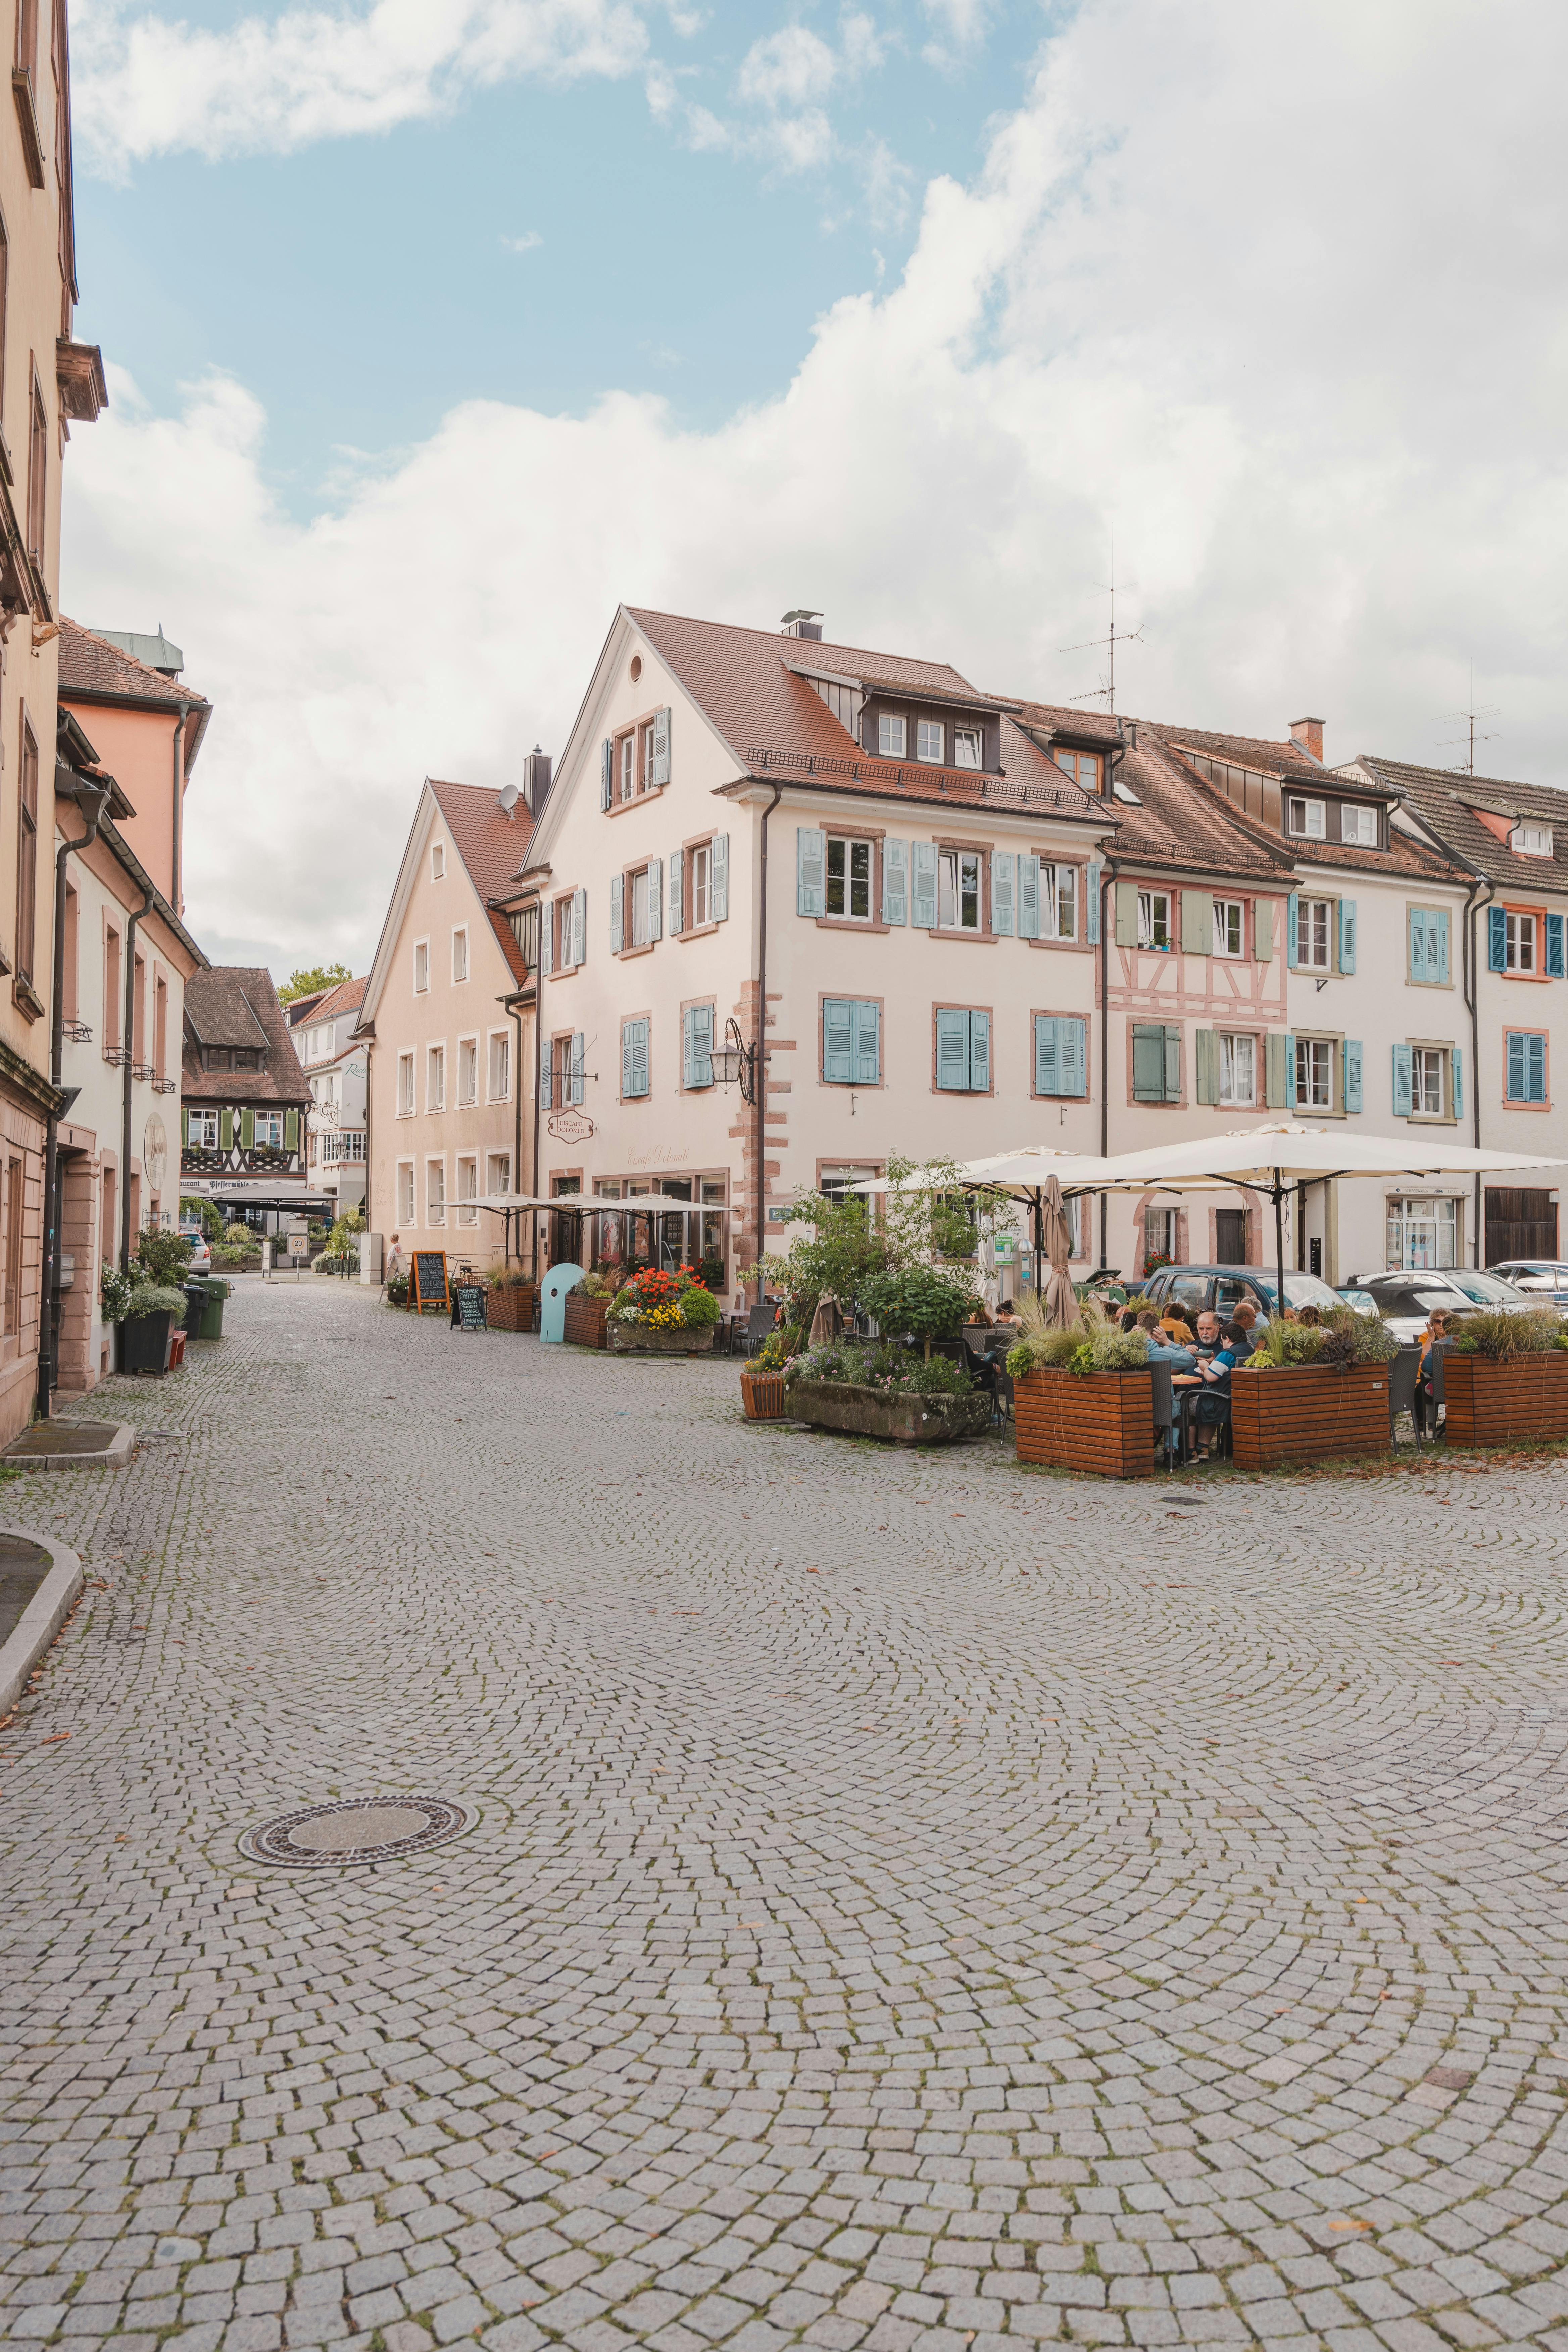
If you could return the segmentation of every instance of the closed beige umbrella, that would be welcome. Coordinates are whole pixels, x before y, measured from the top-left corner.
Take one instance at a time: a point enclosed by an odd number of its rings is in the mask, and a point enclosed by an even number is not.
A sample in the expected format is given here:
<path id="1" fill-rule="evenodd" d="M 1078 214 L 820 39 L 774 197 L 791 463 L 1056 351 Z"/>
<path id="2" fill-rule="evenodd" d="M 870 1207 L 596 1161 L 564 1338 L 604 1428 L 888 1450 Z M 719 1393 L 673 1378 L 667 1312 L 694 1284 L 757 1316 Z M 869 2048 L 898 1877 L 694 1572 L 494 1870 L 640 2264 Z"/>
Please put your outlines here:
<path id="1" fill-rule="evenodd" d="M 1079 1310 L 1070 1275 L 1070 1235 L 1057 1174 L 1050 1173 L 1042 1190 L 1040 1211 L 1041 1246 L 1047 1265 L 1039 1295 L 1043 1317 L 1049 1328 L 1069 1328 L 1078 1321 Z"/>

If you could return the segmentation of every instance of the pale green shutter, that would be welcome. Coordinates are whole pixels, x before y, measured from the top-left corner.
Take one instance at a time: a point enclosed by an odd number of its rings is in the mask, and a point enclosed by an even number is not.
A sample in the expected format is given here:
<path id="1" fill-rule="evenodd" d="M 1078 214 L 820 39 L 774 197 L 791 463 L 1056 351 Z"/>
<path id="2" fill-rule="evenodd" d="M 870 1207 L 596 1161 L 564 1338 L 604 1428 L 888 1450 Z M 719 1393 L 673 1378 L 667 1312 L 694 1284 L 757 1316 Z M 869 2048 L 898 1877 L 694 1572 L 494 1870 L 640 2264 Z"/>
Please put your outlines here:
<path id="1" fill-rule="evenodd" d="M 1181 895 L 1181 937 L 1183 952 L 1205 956 L 1212 954 L 1214 915 L 1212 894 L 1184 889 Z"/>
<path id="2" fill-rule="evenodd" d="M 1060 1092 L 1065 1096 L 1082 1097 L 1088 1094 L 1087 1060 L 1087 1023 L 1080 1018 L 1062 1017 L 1058 1024 L 1058 1050 Z"/>
<path id="3" fill-rule="evenodd" d="M 712 1053 L 715 1013 L 711 1004 L 693 1007 L 692 1062 L 693 1075 L 690 1083 L 699 1087 L 710 1087 L 713 1083 Z"/>
<path id="4" fill-rule="evenodd" d="M 695 1086 L 694 1068 L 694 1051 L 695 1007 L 686 1007 L 682 1014 L 682 1086 L 689 1089 Z"/>
<path id="5" fill-rule="evenodd" d="M 984 1010 L 973 1010 L 970 1015 L 969 1083 L 971 1091 L 988 1092 L 990 1087 L 989 1037 L 989 1015 Z"/>
<path id="6" fill-rule="evenodd" d="M 651 782 L 655 786 L 667 784 L 670 780 L 671 709 L 667 707 L 655 713 L 653 736 L 653 771 Z"/>
<path id="7" fill-rule="evenodd" d="M 1274 950 L 1274 905 L 1272 901 L 1258 899 L 1253 902 L 1254 960 L 1260 962 L 1271 962 Z"/>
<path id="8" fill-rule="evenodd" d="M 845 1000 L 825 999 L 823 1008 L 823 1076 L 829 1083 L 851 1084 L 854 1078 L 855 1018 L 853 1003 Z"/>
<path id="9" fill-rule="evenodd" d="M 992 863 L 992 929 L 996 935 L 1012 937 L 1015 929 L 1015 877 L 1016 861 L 1013 853 L 993 853 Z"/>
<path id="10" fill-rule="evenodd" d="M 1138 889 L 1136 884 L 1119 880 L 1115 885 L 1114 941 L 1118 946 L 1136 948 L 1138 943 Z"/>
<path id="11" fill-rule="evenodd" d="M 1133 1099 L 1145 1102 L 1163 1102 L 1164 1098 L 1165 1035 L 1163 1027 L 1158 1024 L 1134 1024 L 1132 1030 L 1133 1064 Z"/>
<path id="12" fill-rule="evenodd" d="M 854 1007 L 855 1033 L 853 1082 L 861 1087 L 879 1084 L 879 1007 L 873 1002 L 860 1002 Z"/>
<path id="13" fill-rule="evenodd" d="M 1088 944 L 1099 945 L 1100 934 L 1100 893 L 1104 862 L 1096 857 L 1089 864 L 1086 875 L 1085 940 Z"/>
<path id="14" fill-rule="evenodd" d="M 1458 1046 L 1454 1046 L 1450 1055 L 1451 1102 L 1452 1116 L 1457 1119 L 1462 1118 L 1464 1106 L 1463 1087 L 1463 1051 Z"/>
<path id="15" fill-rule="evenodd" d="M 1164 1101 L 1179 1102 L 1181 1090 L 1180 1055 L 1183 1031 L 1179 1025 L 1167 1025 L 1164 1030 L 1163 1072 L 1164 1077 Z"/>
<path id="16" fill-rule="evenodd" d="M 187 1149 L 189 1144 L 189 1110 L 182 1108 L 181 1124 L 182 1150 Z"/>
<path id="17" fill-rule="evenodd" d="M 1194 1063 L 1195 1099 L 1199 1105 L 1213 1105 L 1219 1099 L 1217 1033 L 1211 1030 L 1197 1029 L 1194 1038 Z"/>
<path id="18" fill-rule="evenodd" d="M 584 1033 L 574 1033 L 571 1039 L 569 1074 L 569 1101 L 574 1105 L 581 1105 L 584 1098 Z M 643 1025 L 646 1035 L 646 1022 Z"/>
<path id="19" fill-rule="evenodd" d="M 1338 963 L 1340 971 L 1344 974 L 1353 974 L 1356 968 L 1356 902 L 1342 898 L 1338 903 Z"/>
<path id="20" fill-rule="evenodd" d="M 234 1147 L 234 1115 L 231 1108 L 224 1107 L 220 1111 L 220 1147 L 226 1153 Z"/>
<path id="21" fill-rule="evenodd" d="M 1036 1015 L 1035 1020 L 1035 1090 L 1038 1096 L 1054 1096 L 1061 1091 L 1058 1076 L 1058 1020 L 1054 1016 Z"/>
<path id="22" fill-rule="evenodd" d="M 663 860 L 658 858 L 653 858 L 647 863 L 648 936 L 650 941 L 662 938 L 663 929 Z"/>
<path id="23" fill-rule="evenodd" d="M 1531 1099 L 1527 1072 L 1527 1038 L 1522 1033 L 1509 1033 L 1507 1036 L 1506 1099 L 1515 1102 L 1525 1102 Z"/>
<path id="24" fill-rule="evenodd" d="M 1410 978 L 1413 982 L 1423 983 L 1426 981 L 1426 933 L 1425 910 L 1412 907 L 1408 911 L 1409 953 Z"/>
<path id="25" fill-rule="evenodd" d="M 881 920 L 890 926 L 905 926 L 909 919 L 909 848 L 902 840 L 884 840 L 882 850 L 882 892 Z"/>
<path id="26" fill-rule="evenodd" d="M 943 1090 L 968 1090 L 970 1083 L 970 1015 L 962 1010 L 940 1009 L 937 1014 L 937 1087 Z"/>
<path id="27" fill-rule="evenodd" d="M 1446 908 L 1436 911 L 1436 977 L 1442 984 L 1448 984 L 1450 972 L 1449 950 L 1449 913 Z"/>
<path id="28" fill-rule="evenodd" d="M 300 1131 L 300 1113 L 296 1108 L 286 1111 L 284 1122 L 284 1133 L 285 1148 L 288 1152 L 294 1153 L 299 1150 Z"/>
<path id="29" fill-rule="evenodd" d="M 612 954 L 620 954 L 624 945 L 624 898 L 625 878 L 623 874 L 616 873 L 610 878 L 610 941 Z M 548 974 L 548 961 L 543 968 Z"/>
<path id="30" fill-rule="evenodd" d="M 1287 904 L 1287 968 L 1293 970 L 1298 968 L 1298 944 L 1300 893 L 1290 892 Z"/>
<path id="31" fill-rule="evenodd" d="M 1363 1047 L 1360 1041 L 1345 1040 L 1343 1046 L 1343 1108 L 1349 1114 L 1359 1114 L 1363 1108 Z"/>
<path id="32" fill-rule="evenodd" d="M 615 753 L 613 740 L 605 738 L 602 745 L 601 777 L 601 809 L 606 812 L 612 805 Z"/>
<path id="33" fill-rule="evenodd" d="M 726 833 L 714 835 L 711 846 L 710 874 L 710 918 L 714 923 L 728 919 L 728 883 L 729 837 Z"/>
<path id="34" fill-rule="evenodd" d="M 623 1097 L 630 1097 L 635 1090 L 633 1082 L 634 1073 L 633 1032 L 637 1024 L 628 1021 L 622 1024 L 622 1076 L 621 1089 Z"/>
<path id="35" fill-rule="evenodd" d="M 800 827 L 797 831 L 797 913 L 803 917 L 822 917 L 826 910 L 826 836 L 821 830 Z"/>
<path id="36" fill-rule="evenodd" d="M 1394 1114 L 1397 1117 L 1409 1118 L 1412 1114 L 1412 1050 L 1408 1045 L 1395 1043 L 1392 1048 Z"/>
<path id="37" fill-rule="evenodd" d="M 1289 1090 L 1287 1066 L 1289 1052 L 1287 1036 L 1280 1034 L 1269 1034 L 1265 1040 L 1265 1092 L 1266 1107 L 1279 1108 L 1287 1108 Z"/>
<path id="38" fill-rule="evenodd" d="M 1025 940 L 1038 940 L 1041 935 L 1041 864 L 1037 855 L 1020 855 L 1018 862 L 1018 936 Z"/>
<path id="39" fill-rule="evenodd" d="M 911 845 L 911 890 L 910 922 L 912 926 L 934 930 L 938 920 L 938 853 L 934 843 L 917 841 Z"/>
<path id="40" fill-rule="evenodd" d="M 669 929 L 672 936 L 679 936 L 685 928 L 683 895 L 685 851 L 679 849 L 671 854 L 668 863 L 669 881 Z"/>
<path id="41" fill-rule="evenodd" d="M 253 1150 L 255 1144 L 255 1114 L 253 1107 L 244 1107 L 240 1115 L 240 1146 L 243 1150 Z"/>

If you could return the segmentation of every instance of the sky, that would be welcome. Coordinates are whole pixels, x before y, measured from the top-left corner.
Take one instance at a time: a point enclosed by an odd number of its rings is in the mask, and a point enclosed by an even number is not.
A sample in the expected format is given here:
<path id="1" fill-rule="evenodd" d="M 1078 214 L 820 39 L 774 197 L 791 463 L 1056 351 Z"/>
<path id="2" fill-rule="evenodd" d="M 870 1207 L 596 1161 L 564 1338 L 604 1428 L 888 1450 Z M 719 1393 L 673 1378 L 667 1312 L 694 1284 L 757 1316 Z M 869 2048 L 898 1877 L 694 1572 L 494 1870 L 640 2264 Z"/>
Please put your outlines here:
<path id="1" fill-rule="evenodd" d="M 840 641 L 950 661 L 985 689 L 1061 701 L 1098 687 L 1108 593 L 1117 580 L 1118 707 L 1141 716 L 1279 737 L 1302 714 L 1324 717 L 1328 752 L 1458 761 L 1462 709 L 1481 709 L 1477 768 L 1568 785 L 1561 719 L 1564 595 L 1564 184 L 1553 107 L 1568 58 L 1568 16 L 1536 0 L 1309 0 L 1262 9 L 1252 0 L 897 0 L 850 6 L 648 5 L 647 0 L 300 0 L 293 5 L 76 0 L 71 14 L 81 336 L 103 345 L 111 405 L 67 451 L 62 604 L 88 625 L 168 630 L 216 710 L 188 798 L 187 919 L 215 961 L 368 964 L 424 775 L 502 786 L 534 743 L 559 751 L 618 602 L 771 627 L 790 606 L 819 606 Z"/>

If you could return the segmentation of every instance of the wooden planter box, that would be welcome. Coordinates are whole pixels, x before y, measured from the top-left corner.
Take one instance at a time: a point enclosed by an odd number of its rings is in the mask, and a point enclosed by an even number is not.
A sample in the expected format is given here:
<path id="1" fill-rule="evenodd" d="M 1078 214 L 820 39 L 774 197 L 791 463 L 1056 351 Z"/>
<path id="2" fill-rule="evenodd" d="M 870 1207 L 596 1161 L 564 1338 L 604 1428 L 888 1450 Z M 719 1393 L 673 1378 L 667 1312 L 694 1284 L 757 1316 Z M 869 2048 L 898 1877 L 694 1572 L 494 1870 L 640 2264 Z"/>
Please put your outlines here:
<path id="1" fill-rule="evenodd" d="M 989 1395 L 979 1391 L 969 1396 L 889 1396 L 845 1382 L 799 1380 L 788 1384 L 788 1417 L 816 1426 L 909 1444 L 947 1444 L 984 1434 L 992 1422 L 992 1404 Z"/>
<path id="2" fill-rule="evenodd" d="M 1014 1402 L 1017 1460 L 1024 1463 L 1068 1468 L 1119 1478 L 1150 1477 L 1154 1466 L 1152 1380 L 1150 1371 L 1103 1372 L 1079 1377 L 1061 1370 L 1047 1369 L 1027 1373 L 1014 1381 Z"/>
<path id="3" fill-rule="evenodd" d="M 600 1349 L 606 1346 L 605 1330 L 608 1302 L 574 1292 L 568 1295 L 564 1302 L 563 1339 L 566 1343 Z"/>
<path id="4" fill-rule="evenodd" d="M 783 1372 L 754 1372 L 743 1370 L 740 1377 L 745 1416 L 751 1420 L 769 1420 L 784 1418 L 786 1414 L 785 1384 Z"/>
<path id="5" fill-rule="evenodd" d="M 1447 1348 L 1442 1357 L 1447 1439 L 1450 1444 L 1480 1446 L 1509 1444 L 1521 1439 L 1568 1437 L 1568 1355 L 1554 1353 L 1499 1363 Z"/>
<path id="6" fill-rule="evenodd" d="M 1389 1365 L 1348 1365 L 1345 1369 L 1307 1365 L 1265 1371 L 1237 1370 L 1231 1375 L 1233 1457 L 1237 1467 L 1268 1470 L 1288 1463 L 1363 1454 L 1389 1447 L 1392 1441 Z"/>
<path id="7" fill-rule="evenodd" d="M 516 1286 L 491 1286 L 488 1291 L 487 1316 L 489 1328 L 516 1332 L 531 1332 L 532 1328 L 536 1290 L 532 1285 Z"/>
<path id="8" fill-rule="evenodd" d="M 611 1321 L 607 1325 L 609 1350 L 613 1352 L 630 1352 L 685 1354 L 711 1351 L 716 1327 L 654 1328 L 634 1323 Z M 567 1338 L 573 1336 L 568 1326 Z"/>

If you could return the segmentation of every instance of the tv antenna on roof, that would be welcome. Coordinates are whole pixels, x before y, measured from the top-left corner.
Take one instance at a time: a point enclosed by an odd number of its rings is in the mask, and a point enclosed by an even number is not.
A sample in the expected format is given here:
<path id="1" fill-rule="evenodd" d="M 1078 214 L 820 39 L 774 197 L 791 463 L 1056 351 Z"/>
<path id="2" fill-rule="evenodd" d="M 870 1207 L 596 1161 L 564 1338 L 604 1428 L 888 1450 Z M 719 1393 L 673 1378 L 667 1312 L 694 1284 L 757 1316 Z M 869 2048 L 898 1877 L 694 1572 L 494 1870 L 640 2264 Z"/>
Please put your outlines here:
<path id="1" fill-rule="evenodd" d="M 1500 730 L 1484 730 L 1478 736 L 1478 721 L 1500 714 L 1499 706 L 1483 706 L 1440 716 L 1439 724 L 1447 719 L 1467 721 L 1467 736 L 1447 739 L 1437 748 L 1465 748 L 1466 755 L 1462 766 L 1456 762 L 1456 771 L 1473 776 L 1475 772 L 1475 750 L 1477 741 L 1493 740 Z"/>
<path id="2" fill-rule="evenodd" d="M 1100 688 L 1069 698 L 1070 701 L 1103 700 L 1108 712 L 1115 713 L 1115 646 L 1117 643 L 1142 642 L 1142 622 L 1135 631 L 1118 633 L 1115 627 L 1115 611 L 1114 542 L 1112 539 L 1111 580 L 1105 587 L 1110 600 L 1109 630 L 1104 637 L 1058 650 L 1062 653 L 1104 647 L 1108 656 L 1107 672 Z"/>

